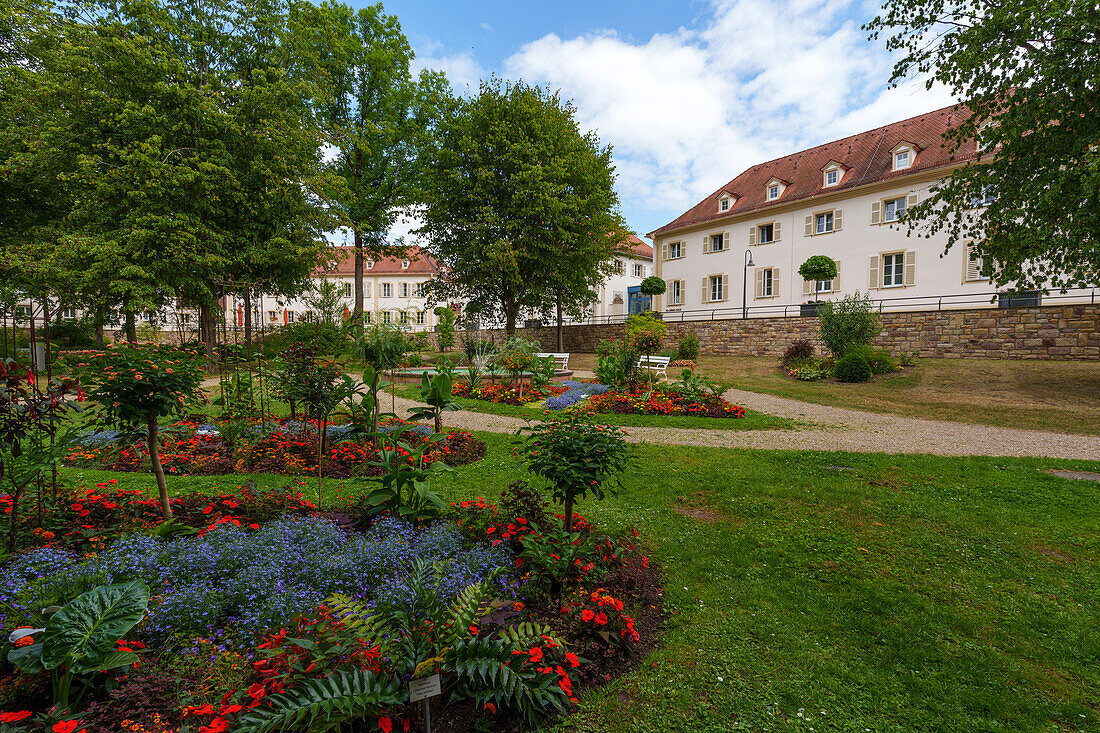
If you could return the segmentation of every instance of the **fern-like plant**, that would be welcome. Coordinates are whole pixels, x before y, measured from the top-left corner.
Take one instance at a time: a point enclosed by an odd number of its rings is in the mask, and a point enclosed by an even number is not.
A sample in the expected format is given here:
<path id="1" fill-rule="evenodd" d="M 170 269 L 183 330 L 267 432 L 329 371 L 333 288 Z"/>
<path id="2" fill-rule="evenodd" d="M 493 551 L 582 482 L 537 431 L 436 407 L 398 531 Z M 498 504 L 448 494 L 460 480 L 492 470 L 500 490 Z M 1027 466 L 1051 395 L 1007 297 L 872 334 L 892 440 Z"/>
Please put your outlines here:
<path id="1" fill-rule="evenodd" d="M 296 732 L 323 733 L 340 729 L 344 723 L 359 719 L 382 716 L 385 706 L 404 705 L 408 698 L 408 692 L 396 677 L 387 680 L 370 672 L 357 670 L 338 672 L 330 676 L 312 680 L 284 692 L 268 697 L 263 705 L 245 712 L 234 722 L 233 733 L 267 733 Z"/>

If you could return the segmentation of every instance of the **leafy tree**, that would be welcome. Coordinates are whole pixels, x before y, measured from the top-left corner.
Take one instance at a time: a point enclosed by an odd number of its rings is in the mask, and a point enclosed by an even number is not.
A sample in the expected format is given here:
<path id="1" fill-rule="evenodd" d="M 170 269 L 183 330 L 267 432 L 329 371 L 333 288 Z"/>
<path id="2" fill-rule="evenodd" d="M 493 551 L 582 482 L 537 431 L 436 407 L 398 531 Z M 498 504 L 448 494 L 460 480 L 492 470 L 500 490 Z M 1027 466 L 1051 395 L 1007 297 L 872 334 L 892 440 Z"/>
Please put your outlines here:
<path id="1" fill-rule="evenodd" d="M 622 430 L 610 426 L 594 424 L 583 413 L 571 413 L 564 416 L 523 428 L 518 431 L 522 437 L 517 443 L 518 455 L 530 472 L 541 476 L 550 482 L 555 498 L 564 503 L 564 528 L 568 534 L 572 529 L 574 503 L 590 493 L 599 501 L 605 497 L 604 483 L 612 479 L 621 485 L 617 475 L 628 466 L 630 450 Z"/>
<path id="2" fill-rule="evenodd" d="M 1100 63 L 1100 16 L 1093 1 L 1067 0 L 1062 2 L 962 0 L 886 0 L 878 16 L 866 26 L 873 38 L 886 33 L 888 49 L 901 55 L 892 77 L 894 84 L 913 74 L 928 75 L 928 86 L 941 81 L 962 100 L 956 125 L 947 135 L 954 154 L 965 164 L 932 188 L 932 195 L 909 212 L 909 231 L 927 234 L 946 232 L 948 247 L 973 240 L 996 285 L 1028 288 L 1088 286 L 1100 281 L 1100 148 L 1100 87 L 1096 84 Z"/>
<path id="3" fill-rule="evenodd" d="M 106 424 L 118 427 L 129 433 L 144 431 L 154 475 L 156 479 L 163 516 L 167 521 L 172 516 L 164 473 L 159 452 L 159 419 L 184 413 L 192 399 L 196 399 L 204 375 L 201 356 L 195 350 L 153 345 L 142 345 L 131 348 L 113 349 L 93 357 L 85 372 L 88 381 L 95 386 L 88 396 L 100 405 L 100 417 Z"/>
<path id="4" fill-rule="evenodd" d="M 439 318 L 438 325 L 438 335 L 437 339 L 439 350 L 445 352 L 455 345 L 455 326 L 457 315 L 453 309 L 448 306 L 441 306 L 434 309 L 435 315 Z"/>
<path id="5" fill-rule="evenodd" d="M 610 148 L 601 146 L 594 133 L 580 134 L 572 106 L 546 90 L 494 79 L 483 83 L 477 96 L 460 100 L 439 124 L 438 144 L 430 151 L 420 214 L 424 224 L 417 232 L 426 238 L 426 249 L 442 263 L 444 274 L 430 283 L 430 294 L 444 300 L 463 298 L 480 306 L 477 312 L 504 320 L 506 332 L 513 335 L 520 312 L 541 312 L 560 304 L 591 303 L 593 290 L 626 235 L 619 221 Z"/>
<path id="6" fill-rule="evenodd" d="M 870 296 L 863 296 L 857 291 L 839 300 L 822 303 L 818 309 L 820 337 L 836 358 L 847 353 L 852 347 L 870 344 L 881 331 L 881 323 Z"/>
<path id="7" fill-rule="evenodd" d="M 335 150 L 335 157 L 326 167 L 336 178 L 326 191 L 326 199 L 354 236 L 354 322 L 361 325 L 364 308 L 364 261 L 368 255 L 381 256 L 391 249 L 386 237 L 403 208 L 416 200 L 421 183 L 421 152 L 428 143 L 440 108 L 449 102 L 449 86 L 443 73 L 424 71 L 415 80 L 409 68 L 414 54 L 395 16 L 385 14 L 380 3 L 356 10 L 330 0 L 318 7 L 305 2 L 293 6 L 292 21 L 301 75 L 316 80 L 312 100 L 316 122 L 322 133 L 324 143 Z"/>

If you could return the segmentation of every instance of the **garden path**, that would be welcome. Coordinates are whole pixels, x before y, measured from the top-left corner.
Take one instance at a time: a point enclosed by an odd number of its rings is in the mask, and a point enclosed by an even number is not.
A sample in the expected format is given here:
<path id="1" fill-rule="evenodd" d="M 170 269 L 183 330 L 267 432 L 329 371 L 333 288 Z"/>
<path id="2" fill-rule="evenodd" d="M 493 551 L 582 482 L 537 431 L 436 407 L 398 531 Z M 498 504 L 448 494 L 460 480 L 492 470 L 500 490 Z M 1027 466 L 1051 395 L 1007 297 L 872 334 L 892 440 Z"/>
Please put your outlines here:
<path id="1" fill-rule="evenodd" d="M 920 419 L 819 405 L 786 398 L 738 390 L 729 390 L 723 395 L 729 401 L 760 412 L 795 419 L 808 424 L 803 428 L 780 430 L 725 430 L 624 427 L 630 441 L 656 444 L 760 449 L 841 451 L 885 453 L 916 453 L 955 456 L 975 455 L 1048 457 L 1052 458 L 1100 460 L 1100 437 L 994 427 L 956 422 Z M 446 413 L 444 422 L 451 427 L 502 433 L 513 432 L 527 422 L 518 418 L 468 411 Z M 395 410 L 403 416 L 417 402 L 398 397 Z M 390 407 L 388 395 L 383 402 L 383 408 Z"/>

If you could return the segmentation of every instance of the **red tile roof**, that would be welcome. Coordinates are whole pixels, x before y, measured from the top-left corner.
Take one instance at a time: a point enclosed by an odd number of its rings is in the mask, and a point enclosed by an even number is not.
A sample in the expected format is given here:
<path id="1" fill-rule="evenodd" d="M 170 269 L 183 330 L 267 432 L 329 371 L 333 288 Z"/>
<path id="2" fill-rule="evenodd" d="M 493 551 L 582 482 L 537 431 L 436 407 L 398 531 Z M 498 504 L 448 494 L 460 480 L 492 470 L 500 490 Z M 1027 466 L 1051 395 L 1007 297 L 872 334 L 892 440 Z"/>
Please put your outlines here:
<path id="1" fill-rule="evenodd" d="M 421 275 L 435 275 L 441 271 L 437 261 L 418 247 L 409 247 L 402 257 L 387 257 L 374 261 L 373 268 L 364 267 L 364 276 L 398 274 Z M 354 275 L 354 247 L 346 246 L 338 246 L 328 249 L 328 261 L 336 264 L 335 270 L 322 266 L 315 269 L 315 275 Z M 401 268 L 404 260 L 409 260 L 409 268 Z"/>
<path id="2" fill-rule="evenodd" d="M 631 234 L 621 248 L 623 253 L 644 259 L 652 259 L 653 255 L 653 248 L 635 235 Z"/>
<path id="3" fill-rule="evenodd" d="M 826 189 L 829 193 L 905 176 L 962 162 L 974 157 L 977 150 L 973 140 L 951 154 L 951 144 L 944 141 L 944 134 L 961 120 L 969 116 L 969 110 L 960 104 L 947 107 L 828 143 L 761 164 L 748 169 L 673 221 L 650 233 L 649 237 L 681 228 L 814 197 L 825 192 L 822 169 L 831 159 L 849 168 L 839 183 Z M 890 151 L 902 141 L 918 146 L 919 151 L 909 168 L 893 172 Z M 787 181 L 788 185 L 776 201 L 766 201 L 765 184 L 774 177 Z M 725 212 L 718 211 L 721 193 L 734 191 L 744 194 Z"/>

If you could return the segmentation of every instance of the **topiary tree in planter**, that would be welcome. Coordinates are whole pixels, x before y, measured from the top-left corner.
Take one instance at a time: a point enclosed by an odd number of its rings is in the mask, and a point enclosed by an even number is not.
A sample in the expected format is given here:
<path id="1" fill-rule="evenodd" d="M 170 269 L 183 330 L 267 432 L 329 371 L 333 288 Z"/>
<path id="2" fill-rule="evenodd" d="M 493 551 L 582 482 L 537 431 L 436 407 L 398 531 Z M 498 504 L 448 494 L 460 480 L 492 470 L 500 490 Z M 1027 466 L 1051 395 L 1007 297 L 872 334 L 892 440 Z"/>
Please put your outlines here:
<path id="1" fill-rule="evenodd" d="M 651 276 L 644 279 L 640 285 L 640 291 L 647 296 L 653 297 L 661 295 L 665 293 L 667 289 L 667 284 L 663 279 L 657 276 Z"/>
<path id="2" fill-rule="evenodd" d="M 799 268 L 798 272 L 804 279 L 815 282 L 831 280 L 837 277 L 838 273 L 836 262 L 827 256 L 821 255 L 815 255 L 808 258 Z"/>
<path id="3" fill-rule="evenodd" d="M 162 513 L 166 520 L 172 516 L 163 468 L 159 453 L 159 420 L 165 417 L 184 414 L 191 400 L 197 398 L 203 376 L 202 357 L 197 350 L 147 344 L 138 346 L 121 346 L 97 355 L 90 360 L 86 379 L 95 386 L 88 396 L 100 405 L 100 417 L 106 423 L 132 433 L 144 430 L 153 472 L 156 478 Z"/>

